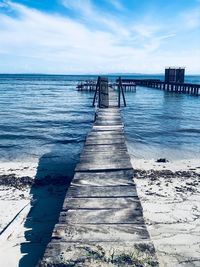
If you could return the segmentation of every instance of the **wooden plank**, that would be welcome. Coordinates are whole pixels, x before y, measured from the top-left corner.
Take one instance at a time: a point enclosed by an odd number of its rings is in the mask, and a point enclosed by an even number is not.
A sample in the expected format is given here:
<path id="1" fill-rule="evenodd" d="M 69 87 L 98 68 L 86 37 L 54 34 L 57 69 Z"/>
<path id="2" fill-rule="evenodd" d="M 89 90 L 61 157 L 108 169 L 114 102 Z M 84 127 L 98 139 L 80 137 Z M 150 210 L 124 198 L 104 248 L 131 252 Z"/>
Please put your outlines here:
<path id="1" fill-rule="evenodd" d="M 102 139 L 88 138 L 85 143 L 87 145 L 109 145 L 114 144 L 112 145 L 119 144 L 125 143 L 125 142 L 124 138 L 119 138 L 113 139 L 115 138 L 107 139 Z"/>
<path id="2" fill-rule="evenodd" d="M 106 197 L 110 197 L 114 198 L 119 197 L 136 197 L 137 195 L 136 187 L 134 185 L 122 186 L 76 186 L 70 186 L 66 195 L 66 197 L 74 198 L 79 197 L 101 197 L 99 198 Z"/>
<path id="3" fill-rule="evenodd" d="M 96 151 L 98 153 L 100 151 L 127 151 L 126 145 L 124 141 L 123 143 L 119 144 L 114 144 L 116 145 L 110 144 L 106 144 L 102 145 L 104 144 L 98 145 L 98 146 L 94 144 L 92 145 L 93 144 L 87 145 L 85 144 L 83 151 Z"/>
<path id="4" fill-rule="evenodd" d="M 123 130 L 117 130 L 113 131 L 91 131 L 88 135 L 87 137 L 93 137 L 102 138 L 100 137 L 105 138 L 113 138 L 113 137 L 117 138 L 121 137 L 119 138 L 124 138 L 124 134 Z"/>
<path id="5" fill-rule="evenodd" d="M 82 173 L 76 172 L 74 178 L 75 179 L 86 179 L 90 178 L 91 179 L 95 177 L 100 180 L 103 179 L 113 179 L 117 182 L 118 181 L 120 181 L 120 179 L 128 180 L 132 182 L 133 182 L 133 169 L 129 170 L 118 170 L 107 172 L 109 171 L 101 172 L 92 172 Z"/>
<path id="6" fill-rule="evenodd" d="M 101 125 L 97 126 L 99 125 L 94 125 L 93 127 L 93 131 L 92 129 L 93 133 L 95 131 L 109 131 L 122 130 L 124 128 L 123 125 L 117 125 L 109 126 L 111 125 L 103 126 Z"/>
<path id="7" fill-rule="evenodd" d="M 52 237 L 56 240 L 58 240 L 58 238 L 60 242 L 97 242 L 123 242 L 132 241 L 137 242 L 143 240 L 149 240 L 149 235 L 144 225 L 129 224 L 125 224 L 119 225 L 121 224 L 113 225 L 108 224 L 98 225 L 100 224 L 94 225 L 90 224 L 76 225 L 70 225 L 56 224 Z"/>
<path id="8" fill-rule="evenodd" d="M 65 198 L 65 199 L 62 210 L 77 209 L 110 209 L 114 208 L 118 209 L 126 207 L 128 207 L 135 210 L 137 209 L 141 209 L 141 205 L 139 200 L 137 196 L 133 197 L 125 197 L 127 198 L 121 197 L 110 198 L 103 197 L 105 198 L 100 198 L 84 197 L 80 198 L 74 197 L 76 198 L 69 197 Z"/>
<path id="9" fill-rule="evenodd" d="M 118 162 L 116 161 L 120 162 L 129 161 L 130 159 L 129 155 L 126 151 L 125 153 L 121 152 L 109 152 L 111 153 L 106 152 L 102 152 L 97 155 L 93 152 L 94 153 L 88 152 L 83 152 L 80 157 L 80 161 L 82 164 L 85 163 L 90 163 L 99 164 L 99 161 L 102 165 L 103 164 L 107 162 L 107 163 Z M 112 159 L 110 158 L 111 156 L 112 158 Z"/>
<path id="10" fill-rule="evenodd" d="M 133 177 L 133 171 L 131 170 L 126 170 L 116 171 L 117 170 L 109 172 L 108 171 L 102 172 L 104 171 L 98 172 L 76 172 L 76 173 L 72 182 L 71 185 L 82 185 L 101 186 L 114 186 L 119 185 L 117 186 L 126 185 L 131 185 L 135 184 L 132 179 Z"/>
<path id="11" fill-rule="evenodd" d="M 86 142 L 92 141 L 96 141 L 95 140 L 99 142 L 99 141 L 103 141 L 106 142 L 107 140 L 112 141 L 113 141 L 113 144 L 115 140 L 120 140 L 121 142 L 125 142 L 124 136 L 123 135 L 119 133 L 114 135 L 112 135 L 108 133 L 104 134 L 103 132 L 102 136 L 95 133 L 96 134 L 89 135 L 87 138 Z"/>
<path id="12" fill-rule="evenodd" d="M 126 169 L 131 169 L 132 167 L 130 163 L 121 159 L 113 161 L 109 159 L 109 162 L 107 159 L 103 160 L 97 159 L 98 160 L 93 159 L 92 162 L 89 158 L 88 160 L 82 161 L 79 164 L 78 162 L 76 170 L 77 172 L 79 168 L 81 172 L 82 171 L 86 171 L 88 168 L 91 172 L 91 170 L 111 170 L 115 169 L 119 170 Z"/>
<path id="13" fill-rule="evenodd" d="M 130 160 L 130 157 L 127 151 L 109 151 L 111 152 L 105 151 L 105 150 L 98 153 L 98 154 L 93 151 L 85 150 L 81 153 L 80 160 L 82 162 L 86 161 L 91 160 L 91 162 L 99 160 L 105 160 L 112 161 L 121 160 L 125 161 L 126 160 Z"/>
<path id="14" fill-rule="evenodd" d="M 76 186 L 80 185 L 85 186 L 90 186 L 88 185 L 95 186 L 116 186 L 129 185 L 129 186 L 133 184 L 136 185 L 131 180 L 122 178 L 118 178 L 118 180 L 108 177 L 108 179 L 105 175 L 105 178 L 99 178 L 94 175 L 92 178 L 88 178 L 84 179 L 85 178 L 79 179 L 73 179 L 73 182 L 72 180 L 71 185 Z M 79 172 L 84 174 L 86 172 Z"/>
<path id="15" fill-rule="evenodd" d="M 86 163 L 78 163 L 76 167 L 75 171 L 89 171 L 106 170 L 110 171 L 111 170 L 127 170 L 132 169 L 130 162 L 126 162 L 120 161 L 122 162 L 116 162 L 106 163 L 103 165 L 102 166 L 100 162 L 96 164 Z"/>
<path id="16" fill-rule="evenodd" d="M 118 255 L 124 254 L 126 252 L 127 254 L 132 253 L 133 253 L 135 247 L 146 247 L 152 254 L 156 251 L 155 250 L 152 243 L 149 238 L 149 240 L 128 241 L 112 242 L 80 242 L 82 241 L 76 242 L 60 242 L 59 240 L 55 240 L 49 244 L 45 252 L 44 256 L 47 260 L 47 262 L 52 262 L 60 264 L 60 257 L 62 254 L 65 255 L 65 260 L 74 260 L 78 258 L 82 257 L 86 255 L 87 251 L 97 251 L 97 245 L 105 251 L 109 252 L 109 251 L 113 252 L 114 251 L 115 252 L 115 256 Z"/>
<path id="17" fill-rule="evenodd" d="M 100 116 L 98 117 L 97 115 L 95 122 L 94 121 L 94 126 L 98 123 L 107 123 L 109 122 L 113 124 L 114 123 L 120 125 L 122 125 L 121 118 L 119 117 L 113 116 L 113 117 L 109 115 L 110 116 Z"/>
<path id="18" fill-rule="evenodd" d="M 143 215 L 141 210 L 134 210 L 127 208 L 123 208 L 125 209 L 112 209 L 90 210 L 85 209 L 76 210 L 69 210 L 66 212 L 62 211 L 60 214 L 59 221 L 60 224 L 144 224 L 144 222 Z"/>

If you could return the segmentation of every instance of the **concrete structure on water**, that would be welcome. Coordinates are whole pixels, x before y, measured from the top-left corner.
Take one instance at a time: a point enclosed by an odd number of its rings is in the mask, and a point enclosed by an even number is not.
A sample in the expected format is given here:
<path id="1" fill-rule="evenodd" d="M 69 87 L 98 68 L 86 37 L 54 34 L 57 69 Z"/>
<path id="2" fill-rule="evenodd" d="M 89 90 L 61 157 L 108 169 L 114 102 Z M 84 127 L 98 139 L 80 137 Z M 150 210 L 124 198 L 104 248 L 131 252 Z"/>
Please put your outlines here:
<path id="1" fill-rule="evenodd" d="M 166 68 L 165 71 L 165 83 L 184 83 L 185 77 L 185 68 Z"/>

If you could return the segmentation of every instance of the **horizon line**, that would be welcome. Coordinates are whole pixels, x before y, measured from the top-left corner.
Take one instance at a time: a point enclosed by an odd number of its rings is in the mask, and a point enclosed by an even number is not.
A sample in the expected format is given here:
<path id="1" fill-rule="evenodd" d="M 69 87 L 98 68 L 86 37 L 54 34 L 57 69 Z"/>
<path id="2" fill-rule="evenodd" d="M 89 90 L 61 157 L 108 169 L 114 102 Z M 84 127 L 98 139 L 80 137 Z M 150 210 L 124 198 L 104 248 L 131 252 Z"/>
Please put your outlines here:
<path id="1" fill-rule="evenodd" d="M 163 75 L 164 77 L 165 73 L 164 72 L 162 73 L 129 73 L 121 72 L 123 73 L 118 72 L 114 73 L 84 73 L 80 74 L 71 73 L 73 74 L 57 73 L 42 73 L 38 72 L 28 73 L 19 72 L 17 73 L 13 72 L 7 73 L 0 72 L 0 75 L 52 75 L 69 76 L 95 76 L 106 75 L 110 76 L 123 75 Z M 199 76 L 200 74 L 196 73 L 187 73 L 189 74 L 185 74 L 185 76 L 193 75 L 194 76 Z"/>

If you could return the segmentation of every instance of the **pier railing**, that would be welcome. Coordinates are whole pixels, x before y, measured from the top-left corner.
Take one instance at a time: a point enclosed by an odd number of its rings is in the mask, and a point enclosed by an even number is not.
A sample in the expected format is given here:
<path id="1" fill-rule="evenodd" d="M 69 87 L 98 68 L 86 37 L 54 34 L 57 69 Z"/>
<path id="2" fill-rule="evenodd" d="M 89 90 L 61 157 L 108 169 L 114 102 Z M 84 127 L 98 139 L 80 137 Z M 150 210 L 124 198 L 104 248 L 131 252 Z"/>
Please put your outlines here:
<path id="1" fill-rule="evenodd" d="M 118 91 L 118 107 L 122 106 L 121 105 L 121 94 L 122 96 L 124 105 L 126 108 L 126 102 L 125 98 L 123 85 L 122 82 L 121 77 L 119 77 L 117 85 Z"/>
<path id="2" fill-rule="evenodd" d="M 98 77 L 98 80 L 97 80 L 95 92 L 93 100 L 93 108 L 95 105 L 95 103 L 98 103 L 98 108 L 108 108 L 109 104 L 109 92 L 108 94 L 109 87 L 112 88 L 114 88 L 108 84 L 108 78 L 102 77 Z M 118 92 L 118 107 L 121 107 L 121 98 L 122 96 L 123 104 L 126 108 L 126 103 L 124 91 L 124 87 L 121 80 L 121 78 L 120 76 L 117 83 L 115 83 L 115 87 L 117 88 Z"/>
<path id="3" fill-rule="evenodd" d="M 108 78 L 102 77 L 98 77 L 98 80 L 97 80 L 95 92 L 93 100 L 93 107 L 97 101 L 99 109 L 100 108 L 108 108 L 109 104 L 109 100 L 108 87 Z"/>

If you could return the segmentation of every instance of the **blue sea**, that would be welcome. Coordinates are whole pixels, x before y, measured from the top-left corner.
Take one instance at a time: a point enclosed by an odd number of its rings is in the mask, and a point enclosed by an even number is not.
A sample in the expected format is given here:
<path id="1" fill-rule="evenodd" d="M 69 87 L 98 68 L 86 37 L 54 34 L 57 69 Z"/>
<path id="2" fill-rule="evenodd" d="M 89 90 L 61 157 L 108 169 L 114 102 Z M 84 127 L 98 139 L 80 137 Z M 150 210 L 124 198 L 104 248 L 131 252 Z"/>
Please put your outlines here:
<path id="1" fill-rule="evenodd" d="M 94 110 L 92 106 L 93 93 L 85 92 L 78 92 L 76 88 L 77 81 L 88 79 L 95 79 L 95 76 L 42 75 L 11 75 L 1 74 L 0 80 L 0 162 L 7 161 L 27 161 L 36 160 L 46 162 L 46 167 L 53 166 L 55 171 L 59 173 L 67 172 L 73 170 L 85 141 L 87 133 L 90 131 L 94 118 Z M 132 157 L 138 159 L 150 159 L 154 158 L 165 157 L 170 160 L 189 158 L 197 158 L 200 154 L 200 97 L 188 95 L 165 92 L 157 89 L 142 87 L 138 87 L 136 92 L 126 92 L 127 107 L 122 109 L 123 121 L 124 121 L 127 144 Z M 162 75 L 129 75 L 129 77 L 138 78 L 156 78 L 163 79 Z M 185 81 L 200 84 L 200 76 L 187 76 Z M 110 79 L 115 79 L 115 76 L 111 76 Z"/>

